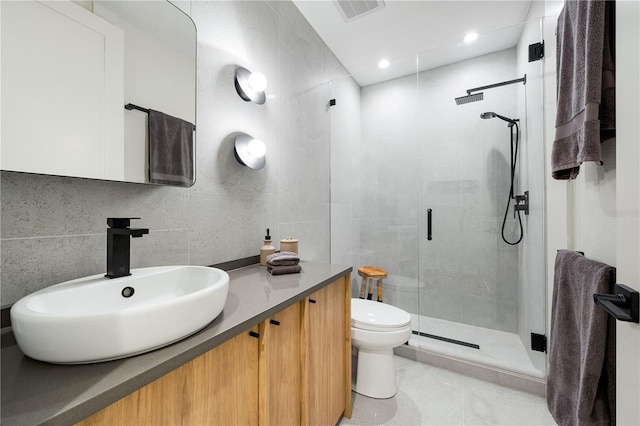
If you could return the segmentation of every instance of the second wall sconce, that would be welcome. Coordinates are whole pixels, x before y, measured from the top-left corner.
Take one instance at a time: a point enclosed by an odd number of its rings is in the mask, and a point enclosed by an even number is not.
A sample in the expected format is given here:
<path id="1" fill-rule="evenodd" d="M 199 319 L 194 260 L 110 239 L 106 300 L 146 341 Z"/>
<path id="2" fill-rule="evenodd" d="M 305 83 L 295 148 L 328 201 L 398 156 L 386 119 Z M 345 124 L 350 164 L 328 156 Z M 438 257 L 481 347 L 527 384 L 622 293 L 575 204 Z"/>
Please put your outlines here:
<path id="1" fill-rule="evenodd" d="M 242 99 L 248 102 L 253 102 L 261 105 L 265 103 L 266 99 L 265 91 L 267 83 L 266 78 L 264 75 L 258 72 L 251 72 L 247 69 L 239 66 L 236 70 L 235 79 L 235 87 L 238 94 Z"/>
<path id="2" fill-rule="evenodd" d="M 263 168 L 265 164 L 266 147 L 263 141 L 256 139 L 249 135 L 242 133 L 235 137 L 234 148 L 234 154 L 237 161 L 241 164 L 255 170 L 258 170 Z"/>

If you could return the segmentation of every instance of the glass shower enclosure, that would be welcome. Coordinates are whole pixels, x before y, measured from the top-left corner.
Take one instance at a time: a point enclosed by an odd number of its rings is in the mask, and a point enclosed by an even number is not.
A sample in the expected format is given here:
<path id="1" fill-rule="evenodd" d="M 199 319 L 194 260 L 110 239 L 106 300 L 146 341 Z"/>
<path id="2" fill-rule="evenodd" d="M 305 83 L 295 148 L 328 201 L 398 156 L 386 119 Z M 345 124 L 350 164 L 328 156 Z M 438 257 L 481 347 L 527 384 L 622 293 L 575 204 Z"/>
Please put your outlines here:
<path id="1" fill-rule="evenodd" d="M 541 61 L 528 61 L 529 44 L 541 41 L 541 18 L 530 18 L 519 27 L 520 41 L 514 46 L 453 63 L 435 66 L 429 63 L 432 52 L 422 52 L 405 59 L 416 64 L 412 74 L 360 87 L 356 75 L 330 82 L 330 91 L 337 104 L 329 109 L 331 126 L 331 262 L 352 265 L 352 297 L 357 297 L 361 282 L 356 269 L 367 264 L 383 268 L 389 273 L 384 285 L 384 302 L 400 307 L 413 316 L 413 334 L 408 346 L 423 351 L 537 379 L 545 378 L 545 353 L 531 349 L 531 338 L 545 333 L 544 197 L 543 100 L 543 69 Z M 458 104 L 454 99 L 468 94 L 467 90 L 516 79 L 523 81 L 483 90 L 483 100 Z M 514 211 L 515 200 L 509 196 L 522 195 L 527 191 L 529 214 Z M 512 163 L 515 156 L 513 192 L 511 188 Z"/>

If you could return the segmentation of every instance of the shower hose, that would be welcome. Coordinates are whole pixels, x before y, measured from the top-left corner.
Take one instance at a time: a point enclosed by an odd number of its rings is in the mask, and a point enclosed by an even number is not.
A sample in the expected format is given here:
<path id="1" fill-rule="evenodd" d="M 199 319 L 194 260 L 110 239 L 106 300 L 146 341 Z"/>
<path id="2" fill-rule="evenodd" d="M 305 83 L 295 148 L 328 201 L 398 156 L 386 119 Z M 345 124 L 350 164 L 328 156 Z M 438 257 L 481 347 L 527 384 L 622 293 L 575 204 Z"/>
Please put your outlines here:
<path id="1" fill-rule="evenodd" d="M 510 178 L 510 189 L 506 208 L 503 220 L 501 236 L 504 242 L 510 245 L 517 245 L 523 240 L 523 227 L 519 209 L 516 211 L 520 232 L 519 238 L 514 242 L 510 242 L 505 236 L 505 228 L 511 202 L 515 198 L 513 193 L 514 189 L 514 183 L 519 141 L 519 125 L 515 122 L 509 124 L 511 139 Z M 514 126 L 515 128 L 515 135 L 514 132 Z"/>

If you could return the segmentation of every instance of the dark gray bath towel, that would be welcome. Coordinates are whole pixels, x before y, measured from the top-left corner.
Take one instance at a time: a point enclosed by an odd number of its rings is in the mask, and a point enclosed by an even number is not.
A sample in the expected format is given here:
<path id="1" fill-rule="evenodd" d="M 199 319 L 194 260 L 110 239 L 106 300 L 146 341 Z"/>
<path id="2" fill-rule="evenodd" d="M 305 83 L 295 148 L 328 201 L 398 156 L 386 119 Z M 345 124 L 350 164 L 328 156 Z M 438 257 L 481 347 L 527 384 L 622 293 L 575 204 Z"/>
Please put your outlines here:
<path id="1" fill-rule="evenodd" d="M 560 426 L 571 425 L 615 425 L 615 320 L 593 302 L 593 293 L 612 293 L 614 285 L 611 278 L 614 267 L 589 259 L 574 251 L 560 250 L 556 256 L 552 308 L 549 365 L 547 384 L 547 404 L 550 412 Z"/>
<path id="2" fill-rule="evenodd" d="M 194 181 L 194 171 L 193 124 L 178 118 L 150 109 L 148 115 L 149 141 L 149 179 L 151 183 L 185 186 L 191 186 Z"/>
<path id="3" fill-rule="evenodd" d="M 300 273 L 302 269 L 300 265 L 295 264 L 297 265 L 275 266 L 271 265 L 267 264 L 267 270 L 270 274 L 275 275 L 289 274 L 296 273 Z"/>
<path id="4" fill-rule="evenodd" d="M 580 165 L 587 160 L 601 163 L 601 155 L 600 142 L 615 136 L 615 75 L 614 71 L 615 15 L 614 2 L 599 0 L 567 0 L 558 18 L 557 37 L 557 103 L 556 132 L 552 150 L 552 177 L 556 179 L 573 179 L 577 177 Z"/>

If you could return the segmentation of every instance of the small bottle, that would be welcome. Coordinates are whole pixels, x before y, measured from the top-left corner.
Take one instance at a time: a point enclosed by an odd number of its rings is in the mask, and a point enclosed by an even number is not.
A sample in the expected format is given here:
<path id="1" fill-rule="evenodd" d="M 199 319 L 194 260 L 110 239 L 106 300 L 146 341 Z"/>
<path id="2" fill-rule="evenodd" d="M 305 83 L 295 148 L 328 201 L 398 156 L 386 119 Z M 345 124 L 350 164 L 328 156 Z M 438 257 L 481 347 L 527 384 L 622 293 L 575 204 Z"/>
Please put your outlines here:
<path id="1" fill-rule="evenodd" d="M 269 234 L 269 229 L 267 229 L 266 232 L 267 234 L 264 239 L 264 244 L 260 249 L 260 265 L 265 266 L 266 266 L 267 262 L 266 257 L 271 254 L 275 253 L 275 248 L 271 243 L 271 237 Z"/>

